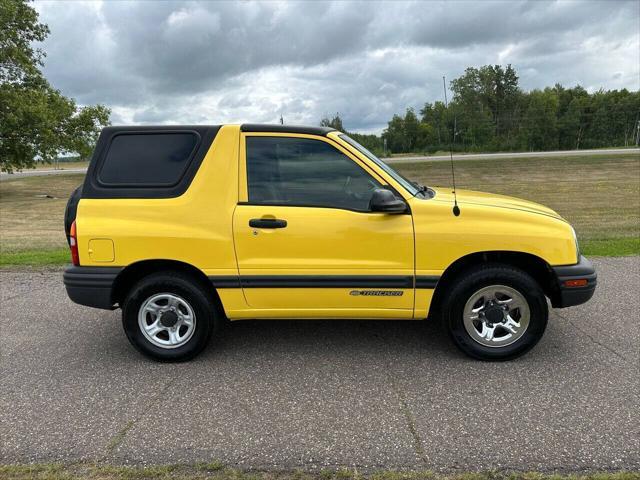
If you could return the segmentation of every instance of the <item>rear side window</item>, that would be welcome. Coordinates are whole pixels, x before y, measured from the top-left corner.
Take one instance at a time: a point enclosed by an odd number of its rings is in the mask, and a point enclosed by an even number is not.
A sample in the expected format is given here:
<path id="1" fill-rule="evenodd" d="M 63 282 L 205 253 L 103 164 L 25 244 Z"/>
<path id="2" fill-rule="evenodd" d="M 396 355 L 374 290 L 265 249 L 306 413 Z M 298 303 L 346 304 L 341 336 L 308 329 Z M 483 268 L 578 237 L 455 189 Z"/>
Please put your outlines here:
<path id="1" fill-rule="evenodd" d="M 200 136 L 195 132 L 158 132 L 124 133 L 115 135 L 111 141 L 97 176 L 99 183 L 108 186 L 139 187 L 170 187 L 178 184 L 187 170 L 200 140 Z"/>

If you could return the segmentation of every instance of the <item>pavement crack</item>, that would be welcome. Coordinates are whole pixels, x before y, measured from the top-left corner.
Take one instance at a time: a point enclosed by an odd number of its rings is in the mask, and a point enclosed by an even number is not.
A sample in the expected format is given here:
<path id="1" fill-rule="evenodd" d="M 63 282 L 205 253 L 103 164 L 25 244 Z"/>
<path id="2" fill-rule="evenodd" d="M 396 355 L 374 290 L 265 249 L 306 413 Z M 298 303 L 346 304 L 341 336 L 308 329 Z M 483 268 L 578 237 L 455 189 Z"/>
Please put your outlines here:
<path id="1" fill-rule="evenodd" d="M 19 297 L 23 296 L 23 294 L 15 294 L 15 295 L 7 297 L 5 297 L 1 299 L 2 303 L 7 302 Z"/>
<path id="2" fill-rule="evenodd" d="M 413 441 L 415 451 L 418 457 L 425 465 L 429 465 L 423 441 L 416 426 L 415 418 L 406 399 L 406 395 L 404 391 L 391 373 L 393 365 L 392 361 L 387 361 L 387 367 L 386 374 L 392 389 L 399 400 L 400 410 L 405 418 L 406 424 Z M 386 340 L 382 340 L 389 354 L 391 351 L 391 347 Z"/>
<path id="3" fill-rule="evenodd" d="M 124 441 L 129 431 L 141 420 L 147 415 L 164 395 L 173 385 L 179 377 L 174 377 L 162 388 L 155 394 L 147 404 L 147 408 L 146 408 L 132 420 L 130 420 L 110 439 L 105 448 L 106 452 L 100 457 L 99 461 L 105 461 L 109 455 L 113 453 Z"/>
<path id="4" fill-rule="evenodd" d="M 123 441 L 125 437 L 128 432 L 134 425 L 137 422 L 131 419 L 110 441 L 107 445 L 106 449 L 108 453 L 112 453 Z"/>
<path id="5" fill-rule="evenodd" d="M 5 303 L 13 300 L 19 298 L 24 297 L 29 293 L 38 292 L 44 290 L 48 287 L 48 285 L 39 288 L 35 288 L 30 290 L 29 292 L 25 292 L 16 294 L 6 297 L 4 297 L 0 298 L 0 303 Z"/>
<path id="6" fill-rule="evenodd" d="M 21 297 L 24 297 L 31 293 L 35 292 L 39 292 L 48 288 L 52 285 L 47 284 L 36 288 L 30 288 L 28 291 L 19 293 L 11 294 L 3 289 L 2 290 L 2 295 L 0 295 L 0 303 L 5 303 Z M 43 277 L 53 274 L 59 275 L 59 271 L 47 271 L 36 273 L 28 271 L 0 268 L 0 274 L 5 273 L 13 273 L 22 274 L 33 277 L 35 275 Z"/>
<path id="7" fill-rule="evenodd" d="M 557 316 L 561 318 L 572 326 L 576 330 L 591 341 L 593 343 L 607 350 L 612 353 L 620 359 L 626 363 L 632 363 L 629 359 L 604 343 L 600 341 L 595 338 L 588 332 L 579 327 L 579 325 L 575 323 L 570 319 L 556 312 L 554 312 Z"/>
<path id="8" fill-rule="evenodd" d="M 392 376 L 389 374 L 389 379 L 392 387 L 400 402 L 400 409 L 404 416 L 407 424 L 408 429 L 413 439 L 414 447 L 416 453 L 422 462 L 428 464 L 424 447 L 424 444 L 417 430 L 414 416 L 409 407 L 404 393 L 400 387 L 396 383 Z"/>

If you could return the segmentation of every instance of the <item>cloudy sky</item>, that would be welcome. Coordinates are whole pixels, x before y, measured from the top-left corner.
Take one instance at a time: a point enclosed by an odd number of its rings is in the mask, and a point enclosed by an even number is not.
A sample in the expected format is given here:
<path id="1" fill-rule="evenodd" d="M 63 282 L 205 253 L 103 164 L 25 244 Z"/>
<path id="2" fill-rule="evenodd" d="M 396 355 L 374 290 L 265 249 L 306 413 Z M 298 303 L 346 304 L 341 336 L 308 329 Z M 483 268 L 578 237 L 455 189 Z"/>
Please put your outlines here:
<path id="1" fill-rule="evenodd" d="M 629 88 L 640 89 L 640 0 L 573 2 L 515 1 L 392 2 L 218 2 L 38 1 L 35 6 L 52 31 L 43 47 L 47 54 L 44 72 L 54 86 L 83 104 L 104 103 L 112 109 L 113 124 L 261 122 L 277 122 L 282 113 L 286 123 L 317 124 L 322 116 L 339 112 L 348 130 L 379 133 L 393 114 L 412 106 L 418 110 L 426 101 L 442 100 L 442 75 L 455 79 L 468 66 L 513 63 L 524 89 L 540 88 L 559 82 L 568 87 L 579 83 L 589 90 Z"/>

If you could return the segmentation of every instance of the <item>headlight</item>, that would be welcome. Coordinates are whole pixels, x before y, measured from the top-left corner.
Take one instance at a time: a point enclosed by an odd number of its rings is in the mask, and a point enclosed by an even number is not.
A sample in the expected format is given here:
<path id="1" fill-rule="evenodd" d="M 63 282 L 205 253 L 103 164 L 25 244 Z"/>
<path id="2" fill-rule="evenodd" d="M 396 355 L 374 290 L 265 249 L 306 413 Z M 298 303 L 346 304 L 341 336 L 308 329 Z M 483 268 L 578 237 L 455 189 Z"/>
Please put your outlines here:
<path id="1" fill-rule="evenodd" d="M 580 260 L 580 251 L 577 236 L 574 228 L 572 226 L 571 228 L 572 232 L 576 249 L 576 254 L 577 262 L 581 261 Z"/>

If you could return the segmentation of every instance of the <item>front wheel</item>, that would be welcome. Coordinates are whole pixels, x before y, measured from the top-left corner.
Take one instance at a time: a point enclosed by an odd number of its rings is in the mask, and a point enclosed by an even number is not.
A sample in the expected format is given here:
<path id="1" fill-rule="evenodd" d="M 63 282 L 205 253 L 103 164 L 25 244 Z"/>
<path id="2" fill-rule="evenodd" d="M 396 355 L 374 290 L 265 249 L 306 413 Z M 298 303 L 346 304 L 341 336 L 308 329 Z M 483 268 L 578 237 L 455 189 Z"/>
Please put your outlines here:
<path id="1" fill-rule="evenodd" d="M 457 282 L 445 300 L 443 315 L 444 325 L 456 346 L 469 356 L 483 360 L 509 360 L 524 354 L 536 345 L 544 333 L 548 318 L 548 309 L 545 296 L 541 288 L 533 278 L 519 269 L 498 265 L 488 265 L 469 272 Z"/>
<path id="2" fill-rule="evenodd" d="M 164 272 L 154 274 L 140 280 L 132 289 L 123 306 L 122 316 L 125 333 L 133 346 L 147 356 L 160 361 L 184 361 L 193 358 L 204 348 L 218 324 L 217 313 L 209 292 L 188 276 L 177 272 Z"/>

